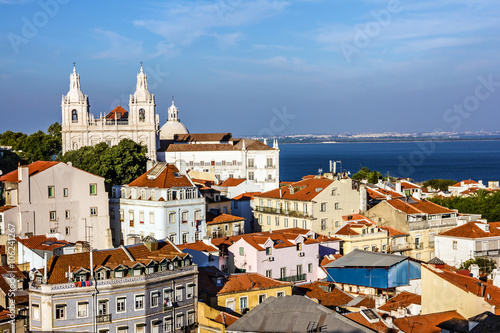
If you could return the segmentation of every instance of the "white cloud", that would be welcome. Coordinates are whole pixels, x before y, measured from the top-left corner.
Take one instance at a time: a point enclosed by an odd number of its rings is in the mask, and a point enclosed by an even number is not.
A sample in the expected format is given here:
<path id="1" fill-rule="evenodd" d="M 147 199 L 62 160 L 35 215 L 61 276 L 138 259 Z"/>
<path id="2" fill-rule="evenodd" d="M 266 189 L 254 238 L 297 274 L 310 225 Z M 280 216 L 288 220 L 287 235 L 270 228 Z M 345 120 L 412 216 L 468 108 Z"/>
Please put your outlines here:
<path id="1" fill-rule="evenodd" d="M 236 27 L 251 24 L 261 20 L 278 14 L 284 10 L 288 4 L 288 1 L 276 0 L 260 0 L 249 2 L 241 0 L 218 0 L 214 2 L 201 1 L 185 2 L 181 5 L 165 5 L 158 8 L 159 13 L 156 18 L 145 20 L 134 20 L 134 26 L 144 28 L 163 37 L 169 41 L 181 45 L 189 45 L 195 40 L 203 36 L 208 36 L 218 33 L 217 29 L 227 27 Z M 230 42 L 232 37 L 235 42 L 239 36 L 229 33 L 228 38 Z"/>
<path id="2" fill-rule="evenodd" d="M 243 37 L 243 33 L 239 32 L 234 32 L 236 33 L 220 34 L 215 33 L 211 35 L 216 38 L 218 44 L 221 48 L 225 48 L 237 46 L 238 42 L 240 42 L 241 41 Z"/>
<path id="3" fill-rule="evenodd" d="M 104 45 L 106 45 L 106 50 L 92 54 L 90 58 L 103 59 L 139 59 L 144 55 L 142 43 L 143 42 L 130 39 L 112 31 L 111 31 L 98 28 L 93 30 L 96 34 L 98 39 L 102 40 Z"/>

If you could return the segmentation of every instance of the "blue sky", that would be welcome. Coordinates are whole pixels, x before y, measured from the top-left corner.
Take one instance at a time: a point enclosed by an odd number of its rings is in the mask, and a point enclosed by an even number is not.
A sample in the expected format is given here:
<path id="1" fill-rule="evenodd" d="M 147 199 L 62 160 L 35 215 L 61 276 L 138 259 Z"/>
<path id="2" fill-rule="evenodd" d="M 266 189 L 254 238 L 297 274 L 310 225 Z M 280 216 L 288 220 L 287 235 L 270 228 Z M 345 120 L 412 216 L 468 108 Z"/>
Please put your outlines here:
<path id="1" fill-rule="evenodd" d="M 173 95 L 180 112 L 181 120 L 191 132 L 232 132 L 236 135 L 269 134 L 329 134 L 347 132 L 397 132 L 498 130 L 500 97 L 500 36 L 500 2 L 496 0 L 424 0 L 418 1 L 276 0 L 152 1 L 0 0 L 0 132 L 7 130 L 30 132 L 46 129 L 52 122 L 61 121 L 61 95 L 67 93 L 72 64 L 76 60 L 83 93 L 88 94 L 93 114 L 107 113 L 119 104 L 128 108 L 128 95 L 134 91 L 139 64 L 143 60 L 151 92 L 156 95 L 157 111 L 163 125 Z"/>

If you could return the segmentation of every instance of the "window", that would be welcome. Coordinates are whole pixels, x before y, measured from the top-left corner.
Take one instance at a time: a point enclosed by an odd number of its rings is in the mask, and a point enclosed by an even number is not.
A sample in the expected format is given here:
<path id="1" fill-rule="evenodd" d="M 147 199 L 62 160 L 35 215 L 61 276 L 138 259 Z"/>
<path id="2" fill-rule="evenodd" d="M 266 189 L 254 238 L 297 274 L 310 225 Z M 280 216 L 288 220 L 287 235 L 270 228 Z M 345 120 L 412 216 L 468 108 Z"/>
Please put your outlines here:
<path id="1" fill-rule="evenodd" d="M 300 242 L 296 244 L 296 251 L 302 251 L 302 243 Z"/>
<path id="2" fill-rule="evenodd" d="M 176 213 L 174 212 L 169 212 L 169 223 L 175 223 L 176 217 Z"/>
<path id="3" fill-rule="evenodd" d="M 369 246 L 364 246 L 363 250 L 366 251 L 370 250 L 369 249 Z"/>
<path id="4" fill-rule="evenodd" d="M 200 232 L 195 232 L 195 241 L 199 241 L 200 239 Z"/>
<path id="5" fill-rule="evenodd" d="M 307 204 L 303 204 L 303 210 L 304 214 L 308 215 L 307 214 L 308 209 Z"/>
<path id="6" fill-rule="evenodd" d="M 50 232 L 51 234 L 55 234 L 57 232 L 56 228 L 50 228 Z"/>
<path id="7" fill-rule="evenodd" d="M 242 256 L 244 255 L 244 247 L 239 247 L 239 255 Z"/>
<path id="8" fill-rule="evenodd" d="M 50 211 L 49 214 L 50 221 L 55 221 L 56 219 L 56 211 Z"/>
<path id="9" fill-rule="evenodd" d="M 154 212 L 150 212 L 149 215 L 149 223 L 151 224 L 155 224 L 155 214 Z"/>
<path id="10" fill-rule="evenodd" d="M 278 226 L 279 226 L 280 222 L 279 221 L 279 216 L 276 216 L 275 219 L 275 225 Z"/>
<path id="11" fill-rule="evenodd" d="M 65 233 L 66 235 L 70 235 L 70 227 L 65 227 Z"/>
<path id="12" fill-rule="evenodd" d="M 78 121 L 78 113 L 76 109 L 73 109 L 72 112 L 72 123 L 77 123 Z"/>
<path id="13" fill-rule="evenodd" d="M 189 212 L 185 211 L 183 212 L 182 213 L 182 223 L 187 223 L 188 221 L 188 213 Z"/>
<path id="14" fill-rule="evenodd" d="M 140 224 L 144 224 L 144 211 L 139 211 L 139 220 Z"/>
<path id="15" fill-rule="evenodd" d="M 184 315 L 182 314 L 178 314 L 176 320 L 176 329 L 179 329 L 183 327 L 184 323 L 183 324 L 184 320 Z"/>
<path id="16" fill-rule="evenodd" d="M 253 181 L 254 179 L 254 173 L 255 172 L 252 171 L 248 172 L 248 180 L 249 180 Z"/>
<path id="17" fill-rule="evenodd" d="M 266 277 L 272 278 L 272 270 L 266 270 Z"/>
<path id="18" fill-rule="evenodd" d="M 66 319 L 66 305 L 64 304 L 59 304 L 55 306 L 55 319 Z"/>
<path id="19" fill-rule="evenodd" d="M 178 286 L 177 288 L 176 286 L 175 293 L 175 298 L 176 302 L 182 301 L 183 297 L 182 296 L 182 288 L 183 290 L 182 286 Z"/>
<path id="20" fill-rule="evenodd" d="M 136 295 L 135 298 L 135 310 L 139 310 L 144 308 L 144 295 Z"/>
<path id="21" fill-rule="evenodd" d="M 116 312 L 125 312 L 126 300 L 126 298 L 124 297 L 118 297 L 116 303 Z"/>
<path id="22" fill-rule="evenodd" d="M 335 221 L 335 227 L 338 228 L 339 226 L 339 221 Z"/>
<path id="23" fill-rule="evenodd" d="M 40 309 L 39 304 L 32 304 L 32 312 L 33 320 L 40 320 Z"/>
<path id="24" fill-rule="evenodd" d="M 377 246 L 376 245 L 372 245 L 371 250 L 372 252 L 376 252 L 377 248 Z"/>
<path id="25" fill-rule="evenodd" d="M 293 227 L 296 228 L 298 227 L 298 220 L 297 219 L 293 219 Z"/>
<path id="26" fill-rule="evenodd" d="M 171 332 L 172 328 L 172 319 L 170 318 L 165 318 L 164 320 L 163 331 L 166 332 Z"/>
<path id="27" fill-rule="evenodd" d="M 331 195 L 334 196 L 336 195 L 336 191 L 337 189 L 336 188 L 332 188 L 332 190 Z"/>
<path id="28" fill-rule="evenodd" d="M 170 241 L 174 244 L 176 243 L 176 234 L 174 233 L 170 234 L 169 237 Z"/>
<path id="29" fill-rule="evenodd" d="M 457 250 L 457 241 L 453 241 L 453 250 Z"/>
<path id="30" fill-rule="evenodd" d="M 118 327 L 117 329 L 117 333 L 127 333 L 127 331 L 128 327 L 126 326 L 122 327 Z"/>
<path id="31" fill-rule="evenodd" d="M 194 212 L 194 217 L 196 221 L 201 220 L 201 210 L 197 210 Z"/>
<path id="32" fill-rule="evenodd" d="M 277 297 L 284 297 L 285 295 L 285 291 L 277 291 L 276 296 Z"/>
<path id="33" fill-rule="evenodd" d="M 335 210 L 339 210 L 339 204 L 340 203 L 336 202 L 334 208 L 335 206 Z"/>
<path id="34" fill-rule="evenodd" d="M 139 323 L 135 325 L 135 333 L 145 333 L 145 323 Z"/>
<path id="35" fill-rule="evenodd" d="M 66 210 L 65 213 L 65 218 L 68 219 L 70 218 L 70 210 Z"/>
<path id="36" fill-rule="evenodd" d="M 382 252 L 386 253 L 387 251 L 387 244 L 383 244 L 382 247 Z"/>
<path id="37" fill-rule="evenodd" d="M 54 186 L 48 186 L 48 197 L 50 198 L 54 198 L 55 194 L 54 193 Z"/>
<path id="38" fill-rule="evenodd" d="M 288 218 L 284 218 L 284 227 L 287 228 L 288 228 Z"/>
<path id="39" fill-rule="evenodd" d="M 68 188 L 63 188 L 63 195 L 64 197 L 68 197 Z"/>
<path id="40" fill-rule="evenodd" d="M 186 299 L 189 299 L 193 297 L 194 293 L 194 283 L 193 285 L 192 283 L 187 285 L 186 294 Z"/>
<path id="41" fill-rule="evenodd" d="M 282 279 L 286 278 L 286 274 L 287 270 L 286 267 L 281 267 L 280 270 L 280 279 Z"/>
<path id="42" fill-rule="evenodd" d="M 296 268 L 297 276 L 302 275 L 302 265 L 300 264 L 296 266 Z"/>
<path id="43" fill-rule="evenodd" d="M 254 166 L 254 160 L 253 158 L 249 158 L 248 161 L 248 166 L 249 168 L 253 168 Z"/>
<path id="44" fill-rule="evenodd" d="M 308 221 L 304 220 L 302 222 L 302 227 L 303 229 L 307 229 L 307 222 Z"/>
<path id="45" fill-rule="evenodd" d="M 321 203 L 320 211 L 323 212 L 327 211 L 326 210 L 326 203 Z"/>
<path id="46" fill-rule="evenodd" d="M 194 311 L 190 311 L 189 313 L 188 311 L 188 324 L 190 325 L 194 324 L 195 320 L 195 313 Z"/>
<path id="47" fill-rule="evenodd" d="M 268 168 L 272 168 L 273 166 L 273 159 L 271 158 L 267 158 L 267 163 L 266 165 Z"/>
<path id="48" fill-rule="evenodd" d="M 88 302 L 78 302 L 78 307 L 77 311 L 78 311 L 77 315 L 79 318 L 86 317 L 87 317 L 88 311 Z"/>
<path id="49" fill-rule="evenodd" d="M 259 304 L 263 302 L 264 302 L 267 297 L 267 294 L 260 294 L 262 295 L 258 295 L 258 302 Z"/>
<path id="50" fill-rule="evenodd" d="M 182 236 L 182 243 L 188 243 L 189 233 L 183 233 Z"/>
<path id="51" fill-rule="evenodd" d="M 267 225 L 271 225 L 271 216 L 267 216 Z"/>
<path id="52" fill-rule="evenodd" d="M 263 216 L 264 215 L 260 214 L 258 216 L 258 224 L 261 225 L 262 225 L 262 220 Z"/>
<path id="53" fill-rule="evenodd" d="M 159 304 L 159 299 L 160 295 L 159 292 L 152 292 L 151 295 L 151 307 L 157 307 Z"/>
<path id="54" fill-rule="evenodd" d="M 97 216 L 97 207 L 91 207 L 90 210 L 90 216 Z"/>
<path id="55" fill-rule="evenodd" d="M 272 253 L 272 248 L 270 247 L 266 247 L 266 255 L 271 255 Z"/>
<path id="56" fill-rule="evenodd" d="M 97 184 L 91 184 L 89 185 L 90 195 L 97 195 Z"/>
<path id="57" fill-rule="evenodd" d="M 242 312 L 246 309 L 248 309 L 248 298 L 246 295 L 245 297 L 241 297 L 239 298 L 240 304 L 240 311 Z"/>
<path id="58" fill-rule="evenodd" d="M 124 210 L 122 209 L 120 209 L 119 213 L 120 217 L 120 221 L 123 222 L 124 222 Z"/>
<path id="59" fill-rule="evenodd" d="M 142 107 L 139 111 L 139 122 L 144 122 L 145 120 L 145 111 Z"/>
<path id="60" fill-rule="evenodd" d="M 109 314 L 109 304 L 108 300 L 101 300 L 100 302 L 99 300 L 98 307 L 99 315 L 104 315 Z"/>
<path id="61" fill-rule="evenodd" d="M 133 227 L 134 225 L 134 211 L 129 211 L 129 215 L 130 227 Z"/>
<path id="62" fill-rule="evenodd" d="M 322 219 L 321 222 L 321 230 L 325 230 L 326 228 L 326 221 L 327 221 L 326 219 Z"/>
<path id="63" fill-rule="evenodd" d="M 313 271 L 313 265 L 314 264 L 310 263 L 308 265 L 308 273 L 312 273 Z"/>

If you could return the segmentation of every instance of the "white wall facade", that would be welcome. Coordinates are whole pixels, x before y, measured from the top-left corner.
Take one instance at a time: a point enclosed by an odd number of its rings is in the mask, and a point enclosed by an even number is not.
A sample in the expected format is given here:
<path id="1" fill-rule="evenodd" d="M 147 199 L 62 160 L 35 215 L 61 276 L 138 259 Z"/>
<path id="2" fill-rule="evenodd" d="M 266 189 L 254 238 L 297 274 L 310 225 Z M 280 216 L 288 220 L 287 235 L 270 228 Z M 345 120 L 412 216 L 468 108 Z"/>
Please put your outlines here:
<path id="1" fill-rule="evenodd" d="M 115 239 L 117 243 L 133 244 L 133 235 L 140 238 L 150 235 L 159 240 L 168 237 L 174 244 L 188 243 L 200 240 L 206 236 L 205 198 L 199 192 L 196 186 L 183 188 L 161 188 L 131 187 L 127 185 L 113 186 L 112 195 L 110 201 L 111 223 L 115 231 Z M 187 222 L 182 222 L 183 212 L 187 212 Z M 170 215 L 174 216 L 172 221 Z"/>
<path id="2" fill-rule="evenodd" d="M 492 252 L 496 255 L 498 255 L 500 247 L 500 237 L 490 237 L 474 239 L 472 238 L 465 238 L 436 235 L 435 238 L 435 246 L 436 256 L 449 265 L 458 267 L 465 261 L 478 257 L 488 255 L 488 251 Z"/>

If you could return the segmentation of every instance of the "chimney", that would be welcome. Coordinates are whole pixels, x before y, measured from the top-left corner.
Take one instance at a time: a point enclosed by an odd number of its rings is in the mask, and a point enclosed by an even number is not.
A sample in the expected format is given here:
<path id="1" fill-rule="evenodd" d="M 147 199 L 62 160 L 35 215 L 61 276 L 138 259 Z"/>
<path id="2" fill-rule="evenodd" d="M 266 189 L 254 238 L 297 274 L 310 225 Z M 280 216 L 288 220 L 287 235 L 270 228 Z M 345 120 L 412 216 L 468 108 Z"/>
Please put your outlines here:
<path id="1" fill-rule="evenodd" d="M 478 181 L 479 185 L 479 186 L 483 186 L 483 181 L 481 180 Z"/>
<path id="2" fill-rule="evenodd" d="M 479 278 L 479 266 L 475 264 L 472 264 L 469 268 L 469 270 L 471 274 L 474 278 Z"/>
<path id="3" fill-rule="evenodd" d="M 399 179 L 396 183 L 396 192 L 401 193 L 403 192 L 401 192 L 402 190 L 401 186 L 401 182 Z"/>
<path id="4" fill-rule="evenodd" d="M 29 170 L 28 166 L 18 166 L 18 180 L 21 181 L 27 181 L 29 177 Z"/>
<path id="5" fill-rule="evenodd" d="M 154 166 L 154 164 L 155 164 L 153 160 L 148 159 L 146 163 L 146 169 L 147 171 L 151 170 Z"/>
<path id="6" fill-rule="evenodd" d="M 182 175 L 186 175 L 187 166 L 185 160 L 176 160 L 175 164 L 178 169 L 180 174 Z"/>

